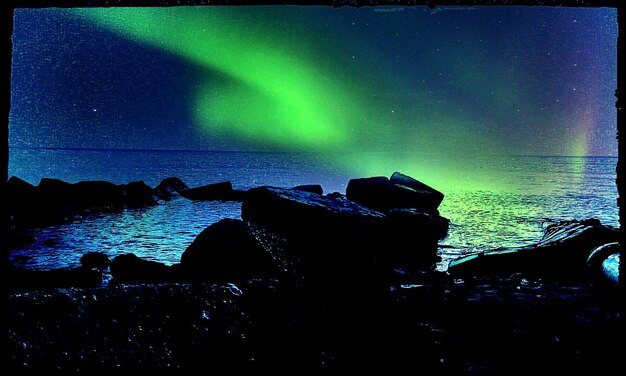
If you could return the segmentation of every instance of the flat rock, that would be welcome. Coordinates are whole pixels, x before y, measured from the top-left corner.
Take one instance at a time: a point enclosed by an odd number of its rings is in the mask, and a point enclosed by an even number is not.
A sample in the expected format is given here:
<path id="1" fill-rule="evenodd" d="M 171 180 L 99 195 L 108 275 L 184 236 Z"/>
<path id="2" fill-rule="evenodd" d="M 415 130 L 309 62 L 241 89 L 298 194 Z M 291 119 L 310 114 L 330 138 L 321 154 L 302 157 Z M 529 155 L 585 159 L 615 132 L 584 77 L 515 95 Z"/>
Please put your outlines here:
<path id="1" fill-rule="evenodd" d="M 233 199 L 233 192 L 232 183 L 228 181 L 192 188 L 186 189 L 179 192 L 181 196 L 191 200 L 221 200 L 225 201 Z"/>
<path id="2" fill-rule="evenodd" d="M 488 273 L 501 272 L 505 273 L 516 272 L 526 272 L 553 275 L 585 275 L 587 271 L 587 261 L 590 254 L 595 248 L 604 244 L 618 241 L 618 230 L 609 226 L 602 225 L 598 219 L 589 219 L 581 221 L 562 221 L 550 225 L 545 229 L 543 238 L 537 243 L 528 246 L 513 248 L 500 248 L 469 255 L 452 261 L 449 265 L 448 271 L 455 274 Z"/>

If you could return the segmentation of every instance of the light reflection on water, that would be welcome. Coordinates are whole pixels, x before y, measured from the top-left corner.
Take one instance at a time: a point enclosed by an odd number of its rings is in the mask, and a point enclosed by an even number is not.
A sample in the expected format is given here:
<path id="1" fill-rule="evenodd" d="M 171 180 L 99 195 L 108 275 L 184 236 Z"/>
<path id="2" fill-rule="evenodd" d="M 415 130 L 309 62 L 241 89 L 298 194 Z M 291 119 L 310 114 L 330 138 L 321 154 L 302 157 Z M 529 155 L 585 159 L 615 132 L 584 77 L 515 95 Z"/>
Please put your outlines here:
<path id="1" fill-rule="evenodd" d="M 438 266 L 443 270 L 450 260 L 468 252 L 504 246 L 518 246 L 538 240 L 545 225 L 555 220 L 597 218 L 606 224 L 618 227 L 618 215 L 616 203 L 615 168 L 616 158 L 536 157 L 502 157 L 474 160 L 478 169 L 494 171 L 490 176 L 500 185 L 512 181 L 516 182 L 511 189 L 495 192 L 449 188 L 440 209 L 441 214 L 452 221 L 449 236 L 441 242 L 443 263 Z M 154 186 L 164 177 L 179 176 L 191 187 L 218 181 L 231 180 L 236 188 L 244 189 L 260 185 L 294 186 L 298 184 L 321 183 L 326 192 L 337 191 L 344 192 L 348 179 L 360 176 L 357 172 L 333 170 L 332 162 L 319 157 L 286 155 L 278 153 L 234 153 L 113 152 L 55 151 L 11 152 L 10 175 L 16 175 L 36 184 L 41 176 L 55 177 L 72 182 L 83 180 L 110 180 L 118 184 L 141 179 Z M 205 227 L 223 218 L 239 218 L 241 204 L 236 202 L 194 202 L 179 198 L 155 207 L 125 210 L 117 213 L 88 215 L 78 222 L 35 230 L 36 243 L 13 251 L 11 258 L 16 265 L 31 268 L 77 267 L 82 254 L 91 251 L 101 251 L 111 256 L 132 252 L 144 258 L 169 264 L 178 262 L 183 251 Z M 75 171 L 68 171 L 64 166 L 75 166 Z"/>

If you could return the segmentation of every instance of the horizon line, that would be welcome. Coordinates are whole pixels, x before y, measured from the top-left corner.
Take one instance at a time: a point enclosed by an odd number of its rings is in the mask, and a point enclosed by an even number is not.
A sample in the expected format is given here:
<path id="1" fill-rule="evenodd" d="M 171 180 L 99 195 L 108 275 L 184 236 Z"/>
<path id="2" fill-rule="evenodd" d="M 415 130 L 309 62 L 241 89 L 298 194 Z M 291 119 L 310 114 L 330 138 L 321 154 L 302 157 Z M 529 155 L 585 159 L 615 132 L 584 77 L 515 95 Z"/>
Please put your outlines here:
<path id="1" fill-rule="evenodd" d="M 310 153 L 324 153 L 320 151 L 298 151 L 276 150 L 240 150 L 234 149 L 230 150 L 198 149 L 175 149 L 153 148 L 110 148 L 88 147 L 40 147 L 18 146 L 9 146 L 9 152 L 11 149 L 26 150 L 58 150 L 81 151 L 110 151 L 133 152 L 195 152 L 218 153 Z M 540 154 L 475 154 L 471 153 L 462 155 L 493 157 L 563 157 L 586 158 L 618 158 L 618 155 L 571 155 L 549 154 L 542 155 Z M 347 151 L 347 153 L 408 153 L 411 151 Z M 431 155 L 435 156 L 442 155 L 462 156 L 460 154 L 430 153 L 417 153 L 421 155 Z"/>

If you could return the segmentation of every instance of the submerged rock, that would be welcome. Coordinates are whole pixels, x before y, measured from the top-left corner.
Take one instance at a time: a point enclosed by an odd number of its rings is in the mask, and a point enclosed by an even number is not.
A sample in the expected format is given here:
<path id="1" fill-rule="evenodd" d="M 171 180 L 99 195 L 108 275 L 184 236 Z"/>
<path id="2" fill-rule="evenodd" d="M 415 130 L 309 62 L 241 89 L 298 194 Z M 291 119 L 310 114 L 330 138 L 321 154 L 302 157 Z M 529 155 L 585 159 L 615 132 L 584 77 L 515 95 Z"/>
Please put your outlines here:
<path id="1" fill-rule="evenodd" d="M 186 189 L 179 192 L 181 196 L 191 200 L 221 200 L 225 201 L 233 199 L 233 192 L 232 183 L 228 181 L 203 186 L 199 187 Z"/>
<path id="2" fill-rule="evenodd" d="M 598 219 L 588 219 L 581 221 L 563 221 L 552 224 L 545 229 L 543 237 L 537 244 L 515 248 L 501 248 L 465 256 L 452 261 L 449 265 L 448 272 L 455 274 L 466 273 L 523 272 L 538 273 L 542 274 L 576 276 L 585 275 L 587 271 L 587 261 L 590 254 L 598 246 L 618 240 L 618 230 L 601 224 Z"/>
<path id="3" fill-rule="evenodd" d="M 195 278 L 216 281 L 235 281 L 256 278 L 280 278 L 285 277 L 291 279 L 296 278 L 297 261 L 292 256 L 288 254 L 286 241 L 279 237 L 250 223 L 234 219 L 224 219 L 211 225 L 201 232 L 181 256 L 181 266 L 184 270 Z"/>

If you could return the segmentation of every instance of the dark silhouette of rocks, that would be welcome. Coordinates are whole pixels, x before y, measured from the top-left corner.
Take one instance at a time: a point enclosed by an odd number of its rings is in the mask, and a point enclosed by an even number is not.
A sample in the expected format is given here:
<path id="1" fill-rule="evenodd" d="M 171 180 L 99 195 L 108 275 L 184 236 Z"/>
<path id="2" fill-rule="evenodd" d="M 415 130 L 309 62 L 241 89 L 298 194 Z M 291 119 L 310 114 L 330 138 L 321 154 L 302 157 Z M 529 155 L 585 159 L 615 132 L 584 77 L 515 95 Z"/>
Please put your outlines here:
<path id="1" fill-rule="evenodd" d="M 184 190 L 180 192 L 181 196 L 191 200 L 221 200 L 225 201 L 231 199 L 233 190 L 231 181 L 226 181 L 228 182 L 223 182 L 211 184 L 199 187 L 191 188 Z"/>
<path id="2" fill-rule="evenodd" d="M 177 177 L 170 177 L 162 180 L 155 188 L 155 190 L 159 198 L 166 200 L 169 200 L 179 195 L 181 191 L 189 189 L 189 187 L 181 180 Z"/>
<path id="3" fill-rule="evenodd" d="M 249 190 L 248 195 L 242 206 L 242 219 L 262 227 L 287 239 L 290 248 L 301 261 L 306 280 L 316 288 L 327 288 L 331 289 L 339 283 L 347 283 L 358 280 L 364 286 L 363 290 L 375 289 L 385 285 L 394 266 L 419 266 L 431 268 L 437 258 L 437 241 L 444 235 L 448 220 L 422 213 L 412 213 L 386 215 L 341 197 L 321 196 L 317 193 L 272 187 L 261 187 Z"/>
<path id="4" fill-rule="evenodd" d="M 115 257 L 111 263 L 104 252 L 88 252 L 81 259 L 81 269 L 38 271 L 17 269 L 6 258 L 8 287 L 8 365 L 10 369 L 96 370 L 118 368 L 227 369 L 231 371 L 283 370 L 298 373 L 321 370 L 402 372 L 412 368 L 426 374 L 510 374 L 522 372 L 609 373 L 619 350 L 612 342 L 620 315 L 613 298 L 598 293 L 587 281 L 563 278 L 552 284 L 542 276 L 556 270 L 559 276 L 571 277 L 589 270 L 599 272 L 607 282 L 617 281 L 617 231 L 594 220 L 560 222 L 548 227 L 542 240 L 533 246 L 490 251 L 452 261 L 449 274 L 433 271 L 439 240 L 447 235 L 449 221 L 436 211 L 444 195 L 407 176 L 395 173 L 391 178 L 353 179 L 348 197 L 335 193 L 324 196 L 319 188 L 293 189 L 261 187 L 238 193 L 230 188 L 232 197 L 243 199 L 242 220 L 224 219 L 204 229 L 182 255 L 180 264 L 168 265 L 126 254 Z M 170 199 L 185 191 L 179 178 L 164 179 L 155 190 L 140 182 L 120 186 L 104 182 L 67 183 L 49 178 L 36 187 L 16 178 L 9 183 L 12 224 L 45 224 L 67 215 L 154 205 L 157 199 Z M 228 197 L 224 192 L 199 189 L 197 197 Z M 108 267 L 114 280 L 107 286 L 102 286 L 102 271 Z"/>
<path id="5" fill-rule="evenodd" d="M 601 224 L 598 219 L 588 219 L 581 221 L 562 221 L 550 225 L 545 229 L 543 237 L 537 244 L 514 248 L 500 248 L 462 257 L 451 262 L 447 271 L 454 274 L 483 273 L 509 273 L 514 272 L 537 273 L 548 275 L 582 276 L 588 272 L 587 261 L 591 252 L 596 248 L 605 244 L 618 241 L 618 230 Z"/>
<path id="6" fill-rule="evenodd" d="M 78 219 L 83 215 L 95 212 L 104 213 L 118 211 L 128 208 L 139 208 L 157 205 L 160 194 L 142 181 L 132 182 L 126 184 L 118 185 L 105 181 L 83 181 L 73 184 L 62 181 L 58 179 L 42 178 L 38 186 L 34 186 L 16 177 L 11 177 L 7 183 L 7 207 L 11 225 L 17 235 L 27 228 L 54 225 Z M 178 178 L 171 178 L 162 188 L 178 189 L 182 183 Z"/>
<path id="7" fill-rule="evenodd" d="M 239 281 L 256 278 L 287 278 L 293 281 L 297 276 L 297 260 L 288 253 L 286 240 L 250 223 L 234 219 L 224 219 L 204 229 L 182 254 L 180 263 L 182 269 L 196 279 L 215 281 Z"/>

